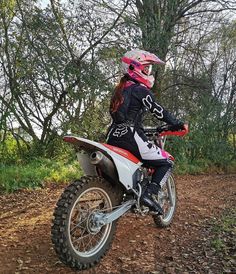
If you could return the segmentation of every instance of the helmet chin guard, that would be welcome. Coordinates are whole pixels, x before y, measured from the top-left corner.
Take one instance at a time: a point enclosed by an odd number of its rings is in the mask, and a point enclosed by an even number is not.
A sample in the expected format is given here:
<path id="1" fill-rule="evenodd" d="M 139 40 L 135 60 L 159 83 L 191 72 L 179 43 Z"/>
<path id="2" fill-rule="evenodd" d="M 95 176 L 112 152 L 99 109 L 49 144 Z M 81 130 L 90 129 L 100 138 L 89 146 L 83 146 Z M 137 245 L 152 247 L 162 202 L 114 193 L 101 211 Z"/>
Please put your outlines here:
<path id="1" fill-rule="evenodd" d="M 122 60 L 122 63 L 123 73 L 128 75 L 135 80 L 143 84 L 149 88 L 153 86 L 155 80 L 153 75 L 151 75 L 152 69 L 152 64 L 166 64 L 154 54 L 150 53 L 146 51 L 140 50 L 136 49 L 138 50 L 132 50 L 126 53 L 121 60 Z"/>

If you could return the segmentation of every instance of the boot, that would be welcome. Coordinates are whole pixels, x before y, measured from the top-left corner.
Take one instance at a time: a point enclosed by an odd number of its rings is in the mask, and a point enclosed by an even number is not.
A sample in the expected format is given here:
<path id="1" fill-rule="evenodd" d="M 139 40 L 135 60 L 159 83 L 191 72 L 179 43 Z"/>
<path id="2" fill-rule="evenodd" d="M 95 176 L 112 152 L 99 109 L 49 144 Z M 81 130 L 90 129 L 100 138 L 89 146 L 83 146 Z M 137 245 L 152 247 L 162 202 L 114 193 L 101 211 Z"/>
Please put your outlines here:
<path id="1" fill-rule="evenodd" d="M 149 207 L 150 211 L 158 215 L 162 215 L 164 214 L 163 210 L 160 205 L 152 196 L 153 192 L 154 193 L 157 195 L 160 188 L 159 184 L 151 183 L 141 197 L 141 204 L 145 206 Z"/>

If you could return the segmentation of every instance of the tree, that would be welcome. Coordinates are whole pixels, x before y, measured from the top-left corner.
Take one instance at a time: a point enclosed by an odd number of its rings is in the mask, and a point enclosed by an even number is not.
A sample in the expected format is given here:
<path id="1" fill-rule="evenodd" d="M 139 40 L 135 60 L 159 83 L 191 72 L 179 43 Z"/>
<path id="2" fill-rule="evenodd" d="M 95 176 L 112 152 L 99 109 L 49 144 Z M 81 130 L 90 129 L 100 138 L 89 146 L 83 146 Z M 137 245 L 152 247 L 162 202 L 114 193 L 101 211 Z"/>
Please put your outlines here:
<path id="1" fill-rule="evenodd" d="M 110 83 L 104 71 L 109 71 L 100 60 L 99 52 L 105 52 L 101 50 L 107 45 L 102 43 L 109 41 L 109 35 L 117 24 L 125 7 L 115 17 L 109 16 L 109 20 L 104 21 L 95 14 L 100 10 L 89 3 L 77 6 L 73 9 L 66 9 L 66 5 L 63 9 L 60 2 L 51 1 L 51 6 L 44 10 L 39 8 L 36 1 L 20 1 L 16 0 L 13 5 L 5 5 L 0 15 L 1 22 L 0 31 L 2 35 L 0 58 L 2 71 L 1 77 L 4 88 L 0 94 L 0 106 L 4 112 L 1 116 L 1 126 L 13 132 L 14 123 L 19 125 L 32 139 L 34 145 L 42 147 L 39 151 L 43 151 L 43 147 L 47 147 L 53 138 L 63 129 L 68 128 L 64 124 L 74 121 L 80 122 L 86 109 L 92 107 L 98 96 L 104 96 L 109 90 Z M 108 78 L 114 75 L 108 72 Z"/>
<path id="2" fill-rule="evenodd" d="M 204 14 L 212 14 L 222 12 L 226 10 L 231 10 L 236 9 L 235 1 L 210 1 L 198 0 L 194 1 L 188 0 L 180 1 L 182 0 L 167 0 L 163 1 L 155 0 L 150 0 L 146 1 L 136 0 L 135 5 L 137 9 L 137 20 L 142 32 L 142 42 L 143 48 L 157 54 L 162 60 L 166 60 L 170 49 L 173 38 L 178 35 L 179 27 L 189 21 L 196 21 L 189 26 L 193 28 L 199 24 L 198 16 Z M 159 67 L 155 73 L 156 83 L 154 90 L 161 90 L 161 79 L 163 78 L 164 70 L 163 68 Z M 158 85 L 158 80 L 160 81 Z"/>

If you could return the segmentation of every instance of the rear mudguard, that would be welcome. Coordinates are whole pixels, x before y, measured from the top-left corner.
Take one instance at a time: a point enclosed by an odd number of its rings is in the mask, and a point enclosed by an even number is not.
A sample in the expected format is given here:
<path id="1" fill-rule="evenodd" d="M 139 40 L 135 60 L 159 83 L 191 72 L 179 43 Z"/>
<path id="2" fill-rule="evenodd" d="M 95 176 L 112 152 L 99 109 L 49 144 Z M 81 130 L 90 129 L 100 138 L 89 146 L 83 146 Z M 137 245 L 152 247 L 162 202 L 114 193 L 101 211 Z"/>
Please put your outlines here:
<path id="1" fill-rule="evenodd" d="M 80 162 L 81 166 L 84 171 L 86 175 L 95 175 L 96 171 L 95 166 L 91 164 L 89 157 L 92 152 L 97 151 L 101 151 L 106 156 L 112 160 L 116 169 L 118 175 L 118 179 L 125 187 L 128 190 L 133 188 L 133 182 L 137 180 L 135 180 L 135 175 L 141 166 L 142 164 L 141 162 L 129 160 L 129 159 L 119 154 L 119 151 L 115 152 L 114 149 L 109 148 L 109 145 L 103 144 L 83 138 L 75 136 L 66 136 L 62 139 L 65 141 L 71 143 L 78 149 L 84 151 L 84 153 L 79 152 L 77 153 L 78 161 Z"/>

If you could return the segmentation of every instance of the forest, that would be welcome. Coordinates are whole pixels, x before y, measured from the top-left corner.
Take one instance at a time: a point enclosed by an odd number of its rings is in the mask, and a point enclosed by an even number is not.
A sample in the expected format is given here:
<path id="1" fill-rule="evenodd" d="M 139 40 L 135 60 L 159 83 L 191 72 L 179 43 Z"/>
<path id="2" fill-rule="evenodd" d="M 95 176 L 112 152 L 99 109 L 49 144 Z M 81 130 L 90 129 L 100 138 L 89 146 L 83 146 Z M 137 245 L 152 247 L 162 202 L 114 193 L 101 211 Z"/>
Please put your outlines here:
<path id="1" fill-rule="evenodd" d="M 48 1 L 32 0 L 0 0 L 0 191 L 10 192 L 23 187 L 41 187 L 45 181 L 67 181 L 79 175 L 81 171 L 75 160 L 75 152 L 62 139 L 64 135 L 71 134 L 103 142 L 110 122 L 109 107 L 111 97 L 121 75 L 120 69 L 121 57 L 130 49 L 138 48 L 152 52 L 165 61 L 167 65 L 155 67 L 155 84 L 152 90 L 159 102 L 180 119 L 189 124 L 190 132 L 185 138 L 171 138 L 166 149 L 176 157 L 176 172 L 180 174 L 223 173 L 232 173 L 236 170 L 236 1 L 212 0 L 120 0 L 79 0 L 52 0 Z M 155 126 L 160 123 L 148 114 L 144 122 Z"/>

